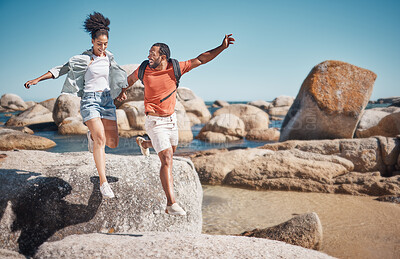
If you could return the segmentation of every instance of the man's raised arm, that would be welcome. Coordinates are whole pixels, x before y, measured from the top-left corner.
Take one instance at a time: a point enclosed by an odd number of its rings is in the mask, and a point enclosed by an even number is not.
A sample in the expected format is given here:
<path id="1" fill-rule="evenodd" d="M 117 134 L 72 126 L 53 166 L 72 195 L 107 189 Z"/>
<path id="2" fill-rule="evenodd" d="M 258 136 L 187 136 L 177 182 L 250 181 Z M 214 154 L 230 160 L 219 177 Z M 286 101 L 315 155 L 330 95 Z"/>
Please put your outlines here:
<path id="1" fill-rule="evenodd" d="M 235 39 L 232 37 L 232 34 L 228 34 L 230 35 L 225 35 L 225 36 L 221 45 L 211 50 L 205 52 L 199 55 L 198 57 L 191 60 L 191 69 L 195 68 L 210 61 L 220 54 L 222 51 L 229 47 L 230 44 L 234 44 Z"/>

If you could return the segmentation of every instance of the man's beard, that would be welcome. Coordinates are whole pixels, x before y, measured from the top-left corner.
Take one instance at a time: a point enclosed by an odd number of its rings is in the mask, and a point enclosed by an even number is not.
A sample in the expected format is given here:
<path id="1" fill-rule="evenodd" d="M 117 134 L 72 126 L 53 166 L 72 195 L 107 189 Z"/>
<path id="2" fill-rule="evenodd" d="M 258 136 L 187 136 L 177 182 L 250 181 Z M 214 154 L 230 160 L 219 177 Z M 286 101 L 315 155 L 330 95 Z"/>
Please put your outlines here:
<path id="1" fill-rule="evenodd" d="M 154 60 L 152 65 L 149 64 L 149 67 L 153 69 L 157 68 L 160 64 L 161 62 L 161 58 L 156 59 L 158 60 Z"/>

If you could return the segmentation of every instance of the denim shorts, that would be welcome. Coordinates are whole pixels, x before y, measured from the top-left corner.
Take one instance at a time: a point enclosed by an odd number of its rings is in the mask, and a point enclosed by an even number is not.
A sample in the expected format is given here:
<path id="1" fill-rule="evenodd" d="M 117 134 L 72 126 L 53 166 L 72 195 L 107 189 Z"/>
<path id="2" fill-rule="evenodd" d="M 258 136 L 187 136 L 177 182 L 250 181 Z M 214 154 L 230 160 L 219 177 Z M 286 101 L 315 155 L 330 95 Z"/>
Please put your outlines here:
<path id="1" fill-rule="evenodd" d="M 115 121 L 117 120 L 116 113 L 116 107 L 111 96 L 110 91 L 105 91 L 101 92 L 84 92 L 83 96 L 81 97 L 80 110 L 84 123 L 85 122 L 91 119 L 96 118 L 106 119 Z"/>

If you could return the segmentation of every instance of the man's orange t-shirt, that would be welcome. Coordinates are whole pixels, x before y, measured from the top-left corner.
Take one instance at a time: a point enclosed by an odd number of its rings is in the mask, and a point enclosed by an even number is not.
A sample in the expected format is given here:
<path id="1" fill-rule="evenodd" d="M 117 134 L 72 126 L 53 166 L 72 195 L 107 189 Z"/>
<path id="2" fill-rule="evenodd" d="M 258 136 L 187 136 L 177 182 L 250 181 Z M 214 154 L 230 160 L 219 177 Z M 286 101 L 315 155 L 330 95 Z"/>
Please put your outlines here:
<path id="1" fill-rule="evenodd" d="M 161 70 L 161 71 L 153 69 L 148 66 L 146 67 L 143 78 L 143 82 L 145 87 L 144 96 L 145 113 L 151 112 L 156 113 L 160 115 L 170 115 L 174 113 L 176 102 L 176 91 L 168 98 L 162 102 L 159 101 L 166 97 L 173 92 L 176 88 L 176 82 L 174 73 L 172 63 L 169 63 L 166 70 Z M 190 71 L 191 67 L 191 62 L 192 61 L 188 60 L 189 61 L 179 62 L 182 76 L 185 73 Z M 138 78 L 138 73 L 139 67 L 134 72 L 135 77 Z"/>

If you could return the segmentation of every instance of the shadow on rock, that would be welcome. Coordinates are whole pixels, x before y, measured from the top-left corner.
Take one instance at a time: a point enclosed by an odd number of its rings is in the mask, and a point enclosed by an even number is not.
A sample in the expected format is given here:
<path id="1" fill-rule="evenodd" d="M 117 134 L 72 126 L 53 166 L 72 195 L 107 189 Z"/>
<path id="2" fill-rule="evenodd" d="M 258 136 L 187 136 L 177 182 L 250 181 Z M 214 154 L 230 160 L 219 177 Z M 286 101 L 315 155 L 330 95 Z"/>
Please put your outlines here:
<path id="1" fill-rule="evenodd" d="M 67 195 L 71 194 L 72 188 L 70 184 L 60 178 L 54 177 L 39 177 L 29 181 L 26 187 L 22 189 L 12 201 L 12 207 L 15 214 L 15 219 L 11 227 L 12 232 L 21 231 L 18 241 L 19 248 L 19 252 L 28 256 L 33 256 L 39 246 L 43 243 L 57 231 L 71 225 L 73 225 L 89 221 L 94 217 L 102 201 L 102 197 L 99 188 L 99 182 L 98 177 L 91 177 L 90 181 L 93 183 L 93 189 L 87 205 L 81 204 L 73 204 L 64 200 Z"/>

